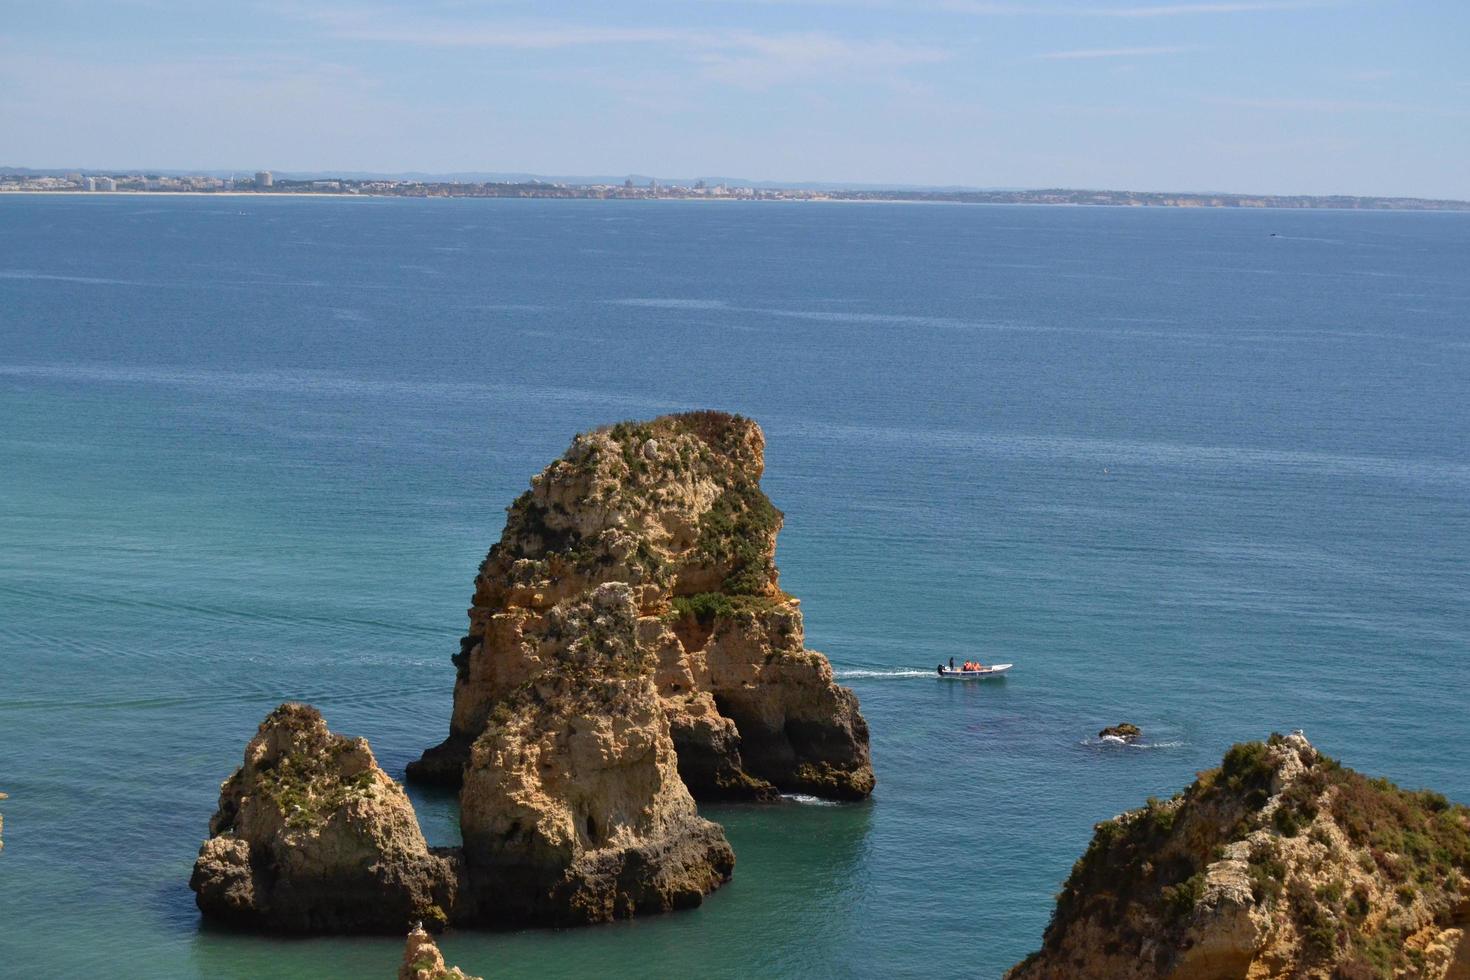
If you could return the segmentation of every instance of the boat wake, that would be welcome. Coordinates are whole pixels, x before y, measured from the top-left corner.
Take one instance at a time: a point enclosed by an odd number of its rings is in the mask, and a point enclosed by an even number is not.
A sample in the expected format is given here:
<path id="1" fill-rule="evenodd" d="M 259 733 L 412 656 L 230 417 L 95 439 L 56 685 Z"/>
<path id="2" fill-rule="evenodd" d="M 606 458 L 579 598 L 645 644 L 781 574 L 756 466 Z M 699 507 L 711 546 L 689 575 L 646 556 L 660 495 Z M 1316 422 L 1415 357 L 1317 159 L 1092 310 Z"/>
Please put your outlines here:
<path id="1" fill-rule="evenodd" d="M 881 678 L 901 678 L 932 677 L 936 675 L 934 670 L 881 670 L 855 669 L 853 670 L 834 670 L 834 677 L 838 679 Z"/>
<path id="2" fill-rule="evenodd" d="M 1090 738 L 1081 740 L 1078 744 L 1089 748 L 1106 749 L 1125 749 L 1144 750 L 1177 748 L 1184 745 L 1184 741 L 1178 739 L 1167 741 L 1154 742 L 1138 741 L 1129 741 L 1113 736 L 1104 736 L 1099 738 Z"/>

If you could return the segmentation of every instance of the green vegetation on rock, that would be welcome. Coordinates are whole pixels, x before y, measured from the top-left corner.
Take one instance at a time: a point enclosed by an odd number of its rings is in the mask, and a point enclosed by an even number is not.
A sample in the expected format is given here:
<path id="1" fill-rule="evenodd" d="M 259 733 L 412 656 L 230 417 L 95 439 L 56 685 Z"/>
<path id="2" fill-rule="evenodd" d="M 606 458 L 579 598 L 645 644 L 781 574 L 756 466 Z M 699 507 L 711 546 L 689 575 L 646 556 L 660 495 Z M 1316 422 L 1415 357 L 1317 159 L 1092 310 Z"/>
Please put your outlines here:
<path id="1" fill-rule="evenodd" d="M 770 591 L 774 575 L 770 543 L 781 524 L 782 516 L 756 483 L 741 483 L 727 489 L 701 519 L 699 549 L 715 561 L 728 564 L 732 567 L 723 584 L 723 591 L 731 595 L 760 595 Z"/>
<path id="2" fill-rule="evenodd" d="M 1386 780 L 1366 777 L 1313 750 L 1302 738 L 1273 735 L 1268 741 L 1233 745 L 1218 768 L 1200 772 L 1196 781 L 1171 801 L 1149 800 L 1146 806 L 1097 825 L 1090 846 L 1073 868 L 1058 899 L 1041 954 L 1015 969 L 1017 976 L 1060 951 L 1068 928 L 1085 918 L 1114 937 L 1116 950 L 1158 950 L 1161 973 L 1172 955 L 1191 946 L 1184 935 L 1208 889 L 1207 867 L 1224 858 L 1245 859 L 1245 873 L 1255 907 L 1290 924 L 1299 944 L 1299 961 L 1344 977 L 1379 977 L 1419 968 L 1424 953 L 1407 938 L 1430 925 L 1448 929 L 1467 906 L 1466 883 L 1470 876 L 1470 810 L 1432 792 L 1402 790 Z"/>
<path id="3" fill-rule="evenodd" d="M 732 618 L 741 614 L 754 614 L 777 608 L 790 600 L 787 596 L 728 594 L 721 592 L 712 592 L 676 597 L 671 598 L 671 613 L 677 617 L 690 617 L 707 627 L 722 618 Z"/>

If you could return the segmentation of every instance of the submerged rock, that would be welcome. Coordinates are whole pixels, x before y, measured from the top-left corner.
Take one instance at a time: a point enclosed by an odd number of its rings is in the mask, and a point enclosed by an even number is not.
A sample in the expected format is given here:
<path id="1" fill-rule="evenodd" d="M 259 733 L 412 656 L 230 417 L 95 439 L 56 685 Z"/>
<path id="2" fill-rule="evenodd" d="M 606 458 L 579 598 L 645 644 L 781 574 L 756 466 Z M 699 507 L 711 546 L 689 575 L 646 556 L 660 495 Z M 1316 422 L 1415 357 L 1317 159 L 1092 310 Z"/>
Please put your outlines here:
<path id="1" fill-rule="evenodd" d="M 764 438 L 755 422 L 722 413 L 698 412 L 618 425 L 577 436 L 567 453 L 532 480 L 532 487 L 510 507 L 504 532 L 479 569 L 467 636 L 461 642 L 449 739 L 409 767 L 410 777 L 458 785 L 474 744 L 499 706 L 543 672 L 575 637 L 549 615 L 559 604 L 584 598 L 606 582 L 626 582 L 637 610 L 637 642 L 669 723 L 682 780 L 699 799 L 774 797 L 778 788 L 848 799 L 863 799 L 873 790 L 867 727 L 852 691 L 836 686 L 826 657 L 805 649 L 799 601 L 780 591 L 773 553 L 782 518 L 758 486 L 764 465 Z"/>
<path id="2" fill-rule="evenodd" d="M 481 980 L 481 978 L 467 975 L 457 967 L 448 967 L 434 940 L 419 924 L 408 934 L 402 963 L 398 975 L 399 980 Z"/>
<path id="3" fill-rule="evenodd" d="M 1099 732 L 1099 738 L 1114 738 L 1126 741 L 1134 741 L 1142 736 L 1142 730 L 1136 725 L 1125 722 L 1105 728 Z"/>
<path id="4" fill-rule="evenodd" d="M 222 921 L 286 932 L 399 932 L 418 920 L 444 925 L 455 900 L 457 881 L 454 855 L 430 852 L 404 790 L 379 768 L 365 740 L 334 735 L 314 707 L 284 703 L 267 717 L 246 748 L 243 765 L 221 787 L 219 807 L 210 824 L 211 837 L 202 845 L 190 882 L 202 913 Z"/>
<path id="5" fill-rule="evenodd" d="M 1041 949 L 1006 974 L 1014 980 L 1276 978 L 1368 978 L 1402 976 L 1433 980 L 1470 977 L 1470 884 L 1470 811 L 1433 793 L 1403 791 L 1384 780 L 1370 780 L 1319 754 L 1301 734 L 1234 746 L 1218 769 L 1201 773 L 1197 781 L 1170 801 L 1156 801 L 1097 825 L 1093 840 L 1064 885 Z"/>
<path id="6" fill-rule="evenodd" d="M 694 906 L 730 877 L 735 858 L 719 826 L 699 817 L 693 800 L 680 778 L 668 720 L 647 669 L 647 653 L 636 644 L 637 613 L 630 587 L 621 583 L 600 585 L 585 599 L 567 599 L 549 612 L 549 628 L 572 641 L 549 652 L 548 668 L 500 702 L 472 750 L 461 793 L 461 822 L 477 917 L 503 923 L 579 924 Z"/>

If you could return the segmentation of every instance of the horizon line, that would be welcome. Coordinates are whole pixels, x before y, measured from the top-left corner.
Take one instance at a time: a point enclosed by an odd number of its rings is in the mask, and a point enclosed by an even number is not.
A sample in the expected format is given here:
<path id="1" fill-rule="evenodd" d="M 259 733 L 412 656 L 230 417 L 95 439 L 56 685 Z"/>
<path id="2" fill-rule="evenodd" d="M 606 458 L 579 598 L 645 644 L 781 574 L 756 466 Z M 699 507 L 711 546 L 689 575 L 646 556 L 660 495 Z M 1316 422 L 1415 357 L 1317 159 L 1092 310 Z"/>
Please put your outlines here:
<path id="1" fill-rule="evenodd" d="M 622 174 L 545 174 L 526 171 L 425 170 L 389 171 L 335 169 L 278 170 L 265 167 L 238 168 L 218 167 L 189 168 L 171 167 L 39 167 L 0 164 L 0 176 L 64 177 L 67 173 L 87 176 L 148 175 L 175 177 L 251 177 L 258 172 L 269 172 L 277 179 L 367 181 L 382 180 L 458 184 L 509 184 L 533 182 L 576 188 L 617 185 L 630 180 L 643 189 L 655 181 L 662 186 L 691 188 L 696 182 L 774 191 L 787 190 L 864 193 L 885 192 L 902 193 L 967 194 L 1087 193 L 1198 197 L 1349 199 L 1371 199 L 1449 203 L 1470 207 L 1470 196 L 1462 198 L 1407 193 L 1294 192 L 1268 191 L 1147 189 L 1102 186 L 932 184 L 889 181 L 851 181 L 812 179 L 787 180 L 725 176 L 662 177 L 636 171 Z"/>

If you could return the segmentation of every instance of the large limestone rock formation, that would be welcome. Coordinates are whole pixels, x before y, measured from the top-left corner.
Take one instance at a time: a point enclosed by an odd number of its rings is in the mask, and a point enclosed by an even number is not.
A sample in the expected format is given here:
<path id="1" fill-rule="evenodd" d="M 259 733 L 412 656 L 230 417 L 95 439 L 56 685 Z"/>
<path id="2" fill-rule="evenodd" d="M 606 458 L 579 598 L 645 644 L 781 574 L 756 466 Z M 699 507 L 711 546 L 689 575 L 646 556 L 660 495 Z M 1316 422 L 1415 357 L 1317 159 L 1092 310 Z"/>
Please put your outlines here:
<path id="1" fill-rule="evenodd" d="M 402 964 L 398 973 L 399 980 L 481 980 L 481 978 L 467 975 L 457 967 L 448 967 L 438 947 L 429 934 L 419 925 L 408 933 Z"/>
<path id="2" fill-rule="evenodd" d="M 720 828 L 698 816 L 693 797 L 763 798 L 787 788 L 843 798 L 862 798 L 873 790 L 867 730 L 852 692 L 836 686 L 826 657 L 805 649 L 799 603 L 779 590 L 773 552 L 782 517 L 759 489 L 765 443 L 755 423 L 721 413 L 693 413 L 586 433 L 512 505 L 503 536 L 481 567 L 458 668 L 450 738 L 411 768 L 411 774 L 460 785 L 463 849 L 428 849 L 402 789 L 378 769 L 366 744 L 332 735 L 313 708 L 286 704 L 269 717 L 247 749 L 245 764 L 227 783 L 191 883 L 205 914 L 260 927 L 298 932 L 400 930 L 412 921 L 498 926 L 578 924 L 688 907 L 729 879 L 735 858 Z"/>
<path id="3" fill-rule="evenodd" d="M 243 766 L 222 785 L 218 810 L 209 824 L 211 836 L 202 846 L 190 882 L 202 912 L 222 921 L 286 932 L 400 932 L 419 919 L 443 925 L 454 902 L 457 885 L 453 856 L 429 851 L 411 805 L 401 787 L 378 767 L 365 740 L 334 735 L 314 707 L 285 703 L 268 716 L 246 748 Z"/>
<path id="4" fill-rule="evenodd" d="M 826 657 L 805 649 L 800 602 L 779 590 L 773 551 L 782 518 L 758 486 L 764 463 L 764 438 L 755 422 L 721 413 L 699 412 L 619 425 L 577 436 L 567 453 L 532 480 L 531 489 L 512 504 L 504 532 L 479 569 L 467 636 L 461 641 L 450 737 L 409 768 L 410 777 L 458 785 L 471 748 L 498 707 L 545 671 L 573 636 L 563 633 L 550 612 L 560 604 L 585 597 L 605 582 L 627 583 L 637 610 L 637 639 L 667 717 L 683 780 L 698 798 L 761 798 L 780 788 L 850 799 L 866 797 L 873 789 L 867 729 L 852 691 L 836 686 Z"/>
<path id="5" fill-rule="evenodd" d="M 680 779 L 667 717 L 649 674 L 648 653 L 637 644 L 638 615 L 630 586 L 619 583 L 598 586 L 588 597 L 566 599 L 547 612 L 546 630 L 568 642 L 546 644 L 544 670 L 499 702 L 472 750 L 461 793 L 461 821 L 478 918 L 502 923 L 578 924 L 693 906 L 729 878 L 735 858 L 719 827 L 697 816 L 694 801 Z"/>
<path id="6" fill-rule="evenodd" d="M 1470 977 L 1470 884 L 1470 811 L 1431 792 L 1405 792 L 1382 780 L 1370 780 L 1321 755 L 1300 734 L 1234 746 L 1222 763 L 1169 802 L 1156 801 L 1098 825 L 1093 841 L 1064 886 L 1040 950 L 1010 971 L 1011 980 L 1060 980 L 1174 978 L 1185 980 L 1262 980 L 1300 978 L 1463 980 Z"/>

